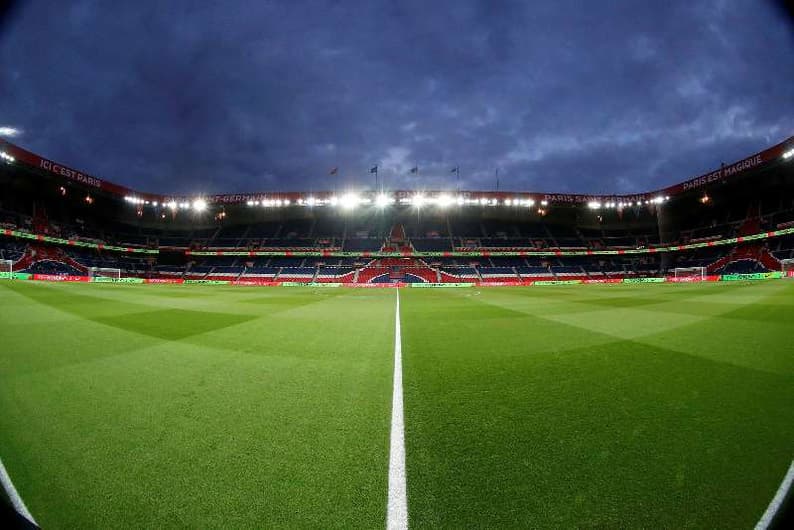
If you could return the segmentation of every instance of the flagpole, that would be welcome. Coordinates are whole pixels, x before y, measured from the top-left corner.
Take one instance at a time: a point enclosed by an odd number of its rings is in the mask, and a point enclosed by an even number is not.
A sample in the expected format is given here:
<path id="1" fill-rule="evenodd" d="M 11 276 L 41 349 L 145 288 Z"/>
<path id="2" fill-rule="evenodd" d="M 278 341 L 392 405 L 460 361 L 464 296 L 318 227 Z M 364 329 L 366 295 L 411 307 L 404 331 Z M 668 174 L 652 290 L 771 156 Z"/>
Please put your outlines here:
<path id="1" fill-rule="evenodd" d="M 333 178 L 333 194 L 335 195 L 337 192 L 338 181 L 339 177 L 338 166 L 334 166 L 331 170 L 330 173 Z"/>
<path id="2" fill-rule="evenodd" d="M 498 193 L 499 189 L 499 176 L 498 167 L 495 171 L 496 183 L 496 190 Z"/>
<path id="3" fill-rule="evenodd" d="M 378 184 L 379 184 L 378 175 L 378 165 L 374 165 L 369 171 L 370 173 L 374 173 L 375 175 L 375 184 L 374 189 L 375 193 L 377 193 L 379 189 Z"/>

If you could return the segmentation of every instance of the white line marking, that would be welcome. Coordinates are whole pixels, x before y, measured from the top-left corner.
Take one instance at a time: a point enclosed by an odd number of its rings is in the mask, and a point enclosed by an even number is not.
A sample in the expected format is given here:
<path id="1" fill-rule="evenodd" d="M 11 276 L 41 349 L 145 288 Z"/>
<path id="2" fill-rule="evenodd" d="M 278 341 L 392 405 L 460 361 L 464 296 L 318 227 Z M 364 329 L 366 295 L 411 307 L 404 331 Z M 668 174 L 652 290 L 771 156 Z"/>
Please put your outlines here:
<path id="1" fill-rule="evenodd" d="M 9 475 L 0 458 L 0 482 L 10 499 L 15 510 L 33 524 L 38 526 L 33 517 L 28 510 L 13 484 Z"/>
<path id="2" fill-rule="evenodd" d="M 404 427 L 401 336 L 399 288 L 397 288 L 394 358 L 393 393 L 390 442 L 390 454 L 388 484 L 387 524 L 387 530 L 407 530 L 408 526 L 407 496 L 405 458 Z"/>
<path id="3" fill-rule="evenodd" d="M 767 509 L 755 527 L 755 530 L 766 530 L 772 522 L 781 506 L 794 480 L 794 462 L 793 460 L 790 466 L 774 497 L 770 503 Z"/>

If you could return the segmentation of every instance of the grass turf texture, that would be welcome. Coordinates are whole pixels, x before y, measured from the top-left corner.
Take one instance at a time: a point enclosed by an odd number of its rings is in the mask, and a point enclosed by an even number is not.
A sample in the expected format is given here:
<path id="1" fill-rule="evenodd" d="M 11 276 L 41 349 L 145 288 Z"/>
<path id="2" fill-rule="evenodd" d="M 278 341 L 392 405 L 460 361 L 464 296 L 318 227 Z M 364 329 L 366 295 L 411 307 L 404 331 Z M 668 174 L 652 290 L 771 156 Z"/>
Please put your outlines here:
<path id="1" fill-rule="evenodd" d="M 0 454 L 28 507 L 43 527 L 383 527 L 385 522 L 395 294 L 393 290 L 65 284 L 2 281 L 0 285 Z M 481 289 L 401 290 L 409 517 L 412 527 L 751 527 L 771 500 L 791 460 L 794 435 L 794 360 L 790 346 L 794 319 L 794 282 L 770 281 L 746 284 L 563 286 Z"/>

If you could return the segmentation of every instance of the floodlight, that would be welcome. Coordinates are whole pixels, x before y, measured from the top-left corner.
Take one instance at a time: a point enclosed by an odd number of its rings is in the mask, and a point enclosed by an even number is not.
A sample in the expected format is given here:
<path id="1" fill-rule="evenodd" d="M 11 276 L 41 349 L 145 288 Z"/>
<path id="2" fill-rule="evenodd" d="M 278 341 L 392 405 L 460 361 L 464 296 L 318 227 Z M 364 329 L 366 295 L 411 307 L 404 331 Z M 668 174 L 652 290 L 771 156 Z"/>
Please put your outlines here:
<path id="1" fill-rule="evenodd" d="M 207 208 L 207 204 L 205 200 L 202 199 L 198 199 L 193 202 L 193 209 L 199 212 L 203 211 Z"/>
<path id="2" fill-rule="evenodd" d="M 456 200 L 457 205 L 461 206 L 465 203 L 465 199 L 461 196 L 458 196 Z"/>
<path id="3" fill-rule="evenodd" d="M 787 160 L 793 157 L 794 157 L 794 149 L 791 149 L 783 153 L 782 157 Z"/>
<path id="4" fill-rule="evenodd" d="M 423 195 L 419 193 L 417 193 L 411 198 L 411 202 L 415 207 L 420 208 L 427 202 L 427 198 Z"/>
<path id="5" fill-rule="evenodd" d="M 11 137 L 17 136 L 20 132 L 19 129 L 13 128 L 14 127 L 2 126 L 4 127 L 0 127 L 0 136 Z"/>
<path id="6" fill-rule="evenodd" d="M 436 198 L 437 203 L 441 208 L 445 208 L 450 206 L 455 203 L 455 199 L 447 194 L 441 194 Z"/>
<path id="7" fill-rule="evenodd" d="M 600 209 L 601 207 L 601 203 L 596 201 L 592 201 L 588 203 L 588 208 L 593 209 Z"/>
<path id="8" fill-rule="evenodd" d="M 342 196 L 339 202 L 343 208 L 348 209 L 353 209 L 358 205 L 360 200 L 358 196 L 352 193 L 349 193 Z"/>
<path id="9" fill-rule="evenodd" d="M 172 200 L 173 201 L 169 201 L 166 205 L 169 209 L 174 210 L 176 210 L 178 205 L 177 204 L 176 202 Z"/>
<path id="10" fill-rule="evenodd" d="M 382 193 L 376 196 L 375 203 L 378 208 L 383 208 L 393 203 L 393 199 L 385 194 Z"/>
<path id="11" fill-rule="evenodd" d="M 548 205 L 548 201 L 546 200 L 542 200 L 541 203 L 542 206 L 546 206 Z"/>
<path id="12" fill-rule="evenodd" d="M 305 204 L 310 207 L 311 207 L 315 206 L 316 202 L 315 198 L 310 196 L 305 200 Z"/>

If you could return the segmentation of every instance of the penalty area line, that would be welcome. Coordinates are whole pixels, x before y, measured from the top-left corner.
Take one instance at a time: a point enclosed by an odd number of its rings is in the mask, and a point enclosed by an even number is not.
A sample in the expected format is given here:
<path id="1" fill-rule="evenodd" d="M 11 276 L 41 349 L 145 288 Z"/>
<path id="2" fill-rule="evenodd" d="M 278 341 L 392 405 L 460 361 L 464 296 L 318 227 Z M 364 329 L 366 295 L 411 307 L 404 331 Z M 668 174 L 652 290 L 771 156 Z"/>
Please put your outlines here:
<path id="1" fill-rule="evenodd" d="M 755 530 L 765 530 L 770 527 L 778 512 L 785 500 L 794 480 L 794 462 L 793 460 L 774 497 L 767 508 L 765 512 L 755 527 Z"/>
<path id="2" fill-rule="evenodd" d="M 395 328 L 393 391 L 390 443 L 390 450 L 388 483 L 387 530 L 406 530 L 408 526 L 407 495 L 406 480 L 403 399 L 402 368 L 401 330 L 400 323 L 400 307 L 399 288 L 397 288 Z"/>
<path id="3" fill-rule="evenodd" d="M 38 526 L 15 487 L 1 459 L 0 460 L 0 481 L 14 508 L 18 513 L 34 525 Z"/>

